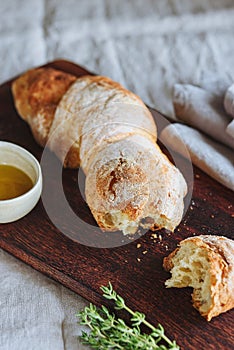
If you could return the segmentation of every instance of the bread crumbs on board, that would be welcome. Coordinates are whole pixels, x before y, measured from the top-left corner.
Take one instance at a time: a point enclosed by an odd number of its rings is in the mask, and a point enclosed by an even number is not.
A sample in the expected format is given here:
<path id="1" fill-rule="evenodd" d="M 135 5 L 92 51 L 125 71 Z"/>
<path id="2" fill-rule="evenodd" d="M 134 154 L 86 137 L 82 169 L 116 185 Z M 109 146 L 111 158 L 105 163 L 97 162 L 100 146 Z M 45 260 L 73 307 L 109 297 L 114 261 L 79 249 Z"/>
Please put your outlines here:
<path id="1" fill-rule="evenodd" d="M 163 237 L 163 235 L 158 233 L 152 232 L 149 237 L 152 242 L 152 244 L 158 244 L 167 251 L 170 249 L 168 243 L 164 242 Z M 140 250 L 139 253 L 143 255 L 136 257 L 137 262 L 140 263 L 144 260 L 144 256 L 150 252 L 150 250 L 144 249 L 144 247 L 141 243 L 137 243 L 135 247 Z M 167 236 L 169 236 L 172 234 L 169 232 L 167 232 Z M 177 229 L 179 232 L 180 230 L 179 228 L 179 230 Z M 143 249 L 140 249 L 141 248 Z"/>

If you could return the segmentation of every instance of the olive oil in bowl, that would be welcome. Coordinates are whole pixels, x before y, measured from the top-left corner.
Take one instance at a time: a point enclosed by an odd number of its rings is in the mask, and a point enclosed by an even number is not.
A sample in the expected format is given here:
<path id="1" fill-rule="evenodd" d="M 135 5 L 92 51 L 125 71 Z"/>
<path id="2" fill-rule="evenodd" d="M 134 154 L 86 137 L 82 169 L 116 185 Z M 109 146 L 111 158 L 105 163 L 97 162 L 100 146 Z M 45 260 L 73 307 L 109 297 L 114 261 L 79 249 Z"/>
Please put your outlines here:
<path id="1" fill-rule="evenodd" d="M 0 164 L 0 200 L 6 200 L 18 197 L 24 194 L 30 190 L 34 185 L 31 179 L 26 173 L 19 169 L 13 166 L 4 164 Z"/>
<path id="2" fill-rule="evenodd" d="M 40 198 L 42 190 L 42 174 L 40 165 L 36 158 L 29 152 L 25 149 L 13 143 L 4 141 L 0 141 L 0 224 L 10 223 L 20 219 L 27 215 L 36 205 Z"/>

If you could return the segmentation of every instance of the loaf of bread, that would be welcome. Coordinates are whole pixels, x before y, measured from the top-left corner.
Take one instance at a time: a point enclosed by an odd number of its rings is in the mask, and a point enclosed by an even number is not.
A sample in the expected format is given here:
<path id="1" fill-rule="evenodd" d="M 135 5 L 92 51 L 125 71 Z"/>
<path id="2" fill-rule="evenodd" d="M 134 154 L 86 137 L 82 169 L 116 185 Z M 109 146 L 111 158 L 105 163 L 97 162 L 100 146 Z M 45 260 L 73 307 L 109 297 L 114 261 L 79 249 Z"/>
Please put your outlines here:
<path id="1" fill-rule="evenodd" d="M 12 90 L 16 108 L 21 117 L 30 125 L 33 134 L 39 145 L 49 147 L 59 158 L 65 167 L 76 168 L 81 166 L 86 176 L 86 187 L 85 191 L 87 202 L 99 226 L 104 230 L 112 231 L 121 230 L 124 234 L 135 233 L 139 226 L 149 229 L 165 228 L 173 231 L 180 222 L 183 214 L 183 199 L 187 191 L 186 183 L 181 173 L 167 158 L 156 144 L 157 132 L 153 117 L 139 97 L 125 89 L 119 84 L 106 77 L 86 75 L 79 78 L 63 72 L 49 68 L 40 68 L 28 71 L 13 82 Z"/>
<path id="2" fill-rule="evenodd" d="M 166 281 L 166 286 L 179 288 L 186 287 L 192 287 L 193 291 L 192 295 L 193 305 L 200 313 L 203 316 L 209 321 L 214 317 L 233 308 L 234 306 L 234 241 L 225 237 L 208 235 L 201 235 L 188 238 L 180 242 L 179 247 L 171 253 L 168 257 L 164 258 L 163 266 L 166 270 L 171 272 L 171 278 Z"/>

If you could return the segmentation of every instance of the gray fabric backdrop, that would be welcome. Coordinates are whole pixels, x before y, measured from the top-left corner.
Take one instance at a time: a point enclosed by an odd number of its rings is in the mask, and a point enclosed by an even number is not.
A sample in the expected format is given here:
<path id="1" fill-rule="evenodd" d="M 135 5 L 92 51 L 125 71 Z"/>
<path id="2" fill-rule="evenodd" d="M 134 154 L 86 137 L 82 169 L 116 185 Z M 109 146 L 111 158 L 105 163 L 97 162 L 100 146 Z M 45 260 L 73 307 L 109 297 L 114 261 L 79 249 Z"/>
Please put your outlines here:
<path id="1" fill-rule="evenodd" d="M 198 84 L 206 71 L 221 77 L 227 74 L 234 77 L 234 0 L 143 0 L 43 0 L 2 0 L 0 6 L 0 83 L 27 69 L 57 58 L 66 58 L 80 64 L 97 73 L 109 76 L 141 96 L 143 100 L 166 114 L 173 116 L 171 94 L 174 83 L 187 83 Z M 36 350 L 85 349 L 76 340 L 81 328 L 76 325 L 75 312 L 85 305 L 85 301 L 65 288 L 30 268 L 4 252 L 0 250 L 0 350 Z"/>

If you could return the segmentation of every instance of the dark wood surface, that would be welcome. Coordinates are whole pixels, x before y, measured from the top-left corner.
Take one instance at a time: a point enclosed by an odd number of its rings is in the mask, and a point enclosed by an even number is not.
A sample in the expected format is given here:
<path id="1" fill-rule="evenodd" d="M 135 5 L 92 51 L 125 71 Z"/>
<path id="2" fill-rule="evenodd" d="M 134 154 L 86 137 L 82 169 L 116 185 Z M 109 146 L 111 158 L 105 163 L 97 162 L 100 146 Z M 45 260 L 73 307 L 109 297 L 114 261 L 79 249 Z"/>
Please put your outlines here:
<path id="1" fill-rule="evenodd" d="M 220 185 L 198 169 L 194 167 L 194 183 L 192 199 L 182 222 L 173 234 L 168 233 L 163 230 L 157 232 L 157 238 L 152 237 L 152 232 L 148 232 L 138 239 L 122 246 L 114 248 L 96 248 L 77 243 L 62 234 L 52 223 L 48 217 L 41 200 L 32 212 L 22 219 L 13 223 L 0 225 L 0 246 L 6 251 L 48 276 L 56 280 L 88 300 L 97 304 L 108 304 L 101 294 L 99 287 L 111 281 L 114 287 L 127 301 L 130 307 L 146 313 L 148 320 L 157 325 L 158 321 L 164 326 L 169 337 L 176 339 L 182 350 L 220 349 L 225 350 L 234 349 L 233 323 L 234 309 L 221 315 L 209 322 L 205 321 L 191 305 L 191 289 L 165 289 L 164 282 L 170 276 L 162 268 L 162 261 L 164 256 L 174 249 L 179 241 L 194 234 L 211 234 L 224 235 L 230 238 L 234 238 L 233 216 L 234 212 L 233 192 Z M 6 140 L 19 144 L 27 149 L 40 159 L 43 150 L 36 144 L 26 123 L 19 118 L 14 108 L 10 89 L 11 81 L 0 86 L 0 140 Z M 80 193 L 75 188 L 76 171 L 66 170 L 63 175 L 63 183 L 64 189 L 71 203 L 80 204 L 83 217 L 92 222 L 92 216 Z M 60 60 L 47 65 L 78 75 L 88 74 L 86 70 L 72 63 Z M 76 227 L 77 233 L 84 234 L 80 228 Z M 136 247 L 140 242 L 141 248 Z"/>

